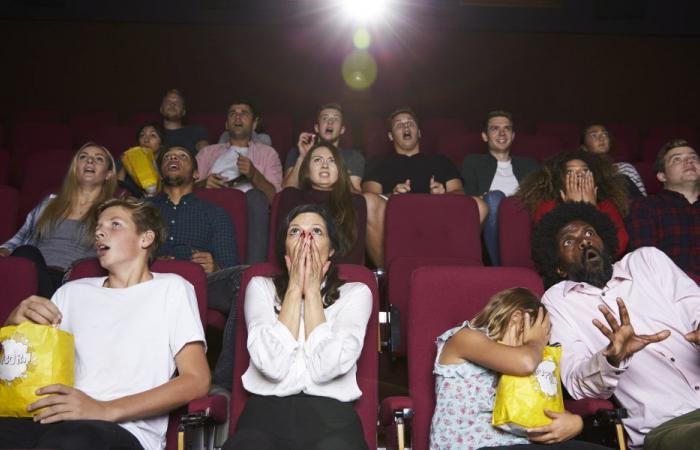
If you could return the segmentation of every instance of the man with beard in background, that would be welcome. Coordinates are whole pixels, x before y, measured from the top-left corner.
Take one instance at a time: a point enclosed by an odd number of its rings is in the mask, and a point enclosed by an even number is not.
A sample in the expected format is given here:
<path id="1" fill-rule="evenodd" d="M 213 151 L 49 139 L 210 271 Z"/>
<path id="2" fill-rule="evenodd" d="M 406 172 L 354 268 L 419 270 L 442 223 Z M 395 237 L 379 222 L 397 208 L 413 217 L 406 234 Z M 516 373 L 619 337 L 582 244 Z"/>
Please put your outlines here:
<path id="1" fill-rule="evenodd" d="M 532 257 L 548 288 L 542 299 L 552 322 L 552 341 L 562 344 L 561 375 L 568 392 L 575 398 L 609 398 L 614 395 L 628 412 L 629 418 L 623 421 L 633 448 L 658 449 L 695 449 L 700 433 L 700 355 L 697 346 L 700 342 L 700 288 L 660 250 L 652 247 L 640 248 L 613 264 L 610 251 L 617 248 L 616 230 L 611 220 L 593 206 L 578 202 L 566 202 L 544 216 L 533 232 Z"/>

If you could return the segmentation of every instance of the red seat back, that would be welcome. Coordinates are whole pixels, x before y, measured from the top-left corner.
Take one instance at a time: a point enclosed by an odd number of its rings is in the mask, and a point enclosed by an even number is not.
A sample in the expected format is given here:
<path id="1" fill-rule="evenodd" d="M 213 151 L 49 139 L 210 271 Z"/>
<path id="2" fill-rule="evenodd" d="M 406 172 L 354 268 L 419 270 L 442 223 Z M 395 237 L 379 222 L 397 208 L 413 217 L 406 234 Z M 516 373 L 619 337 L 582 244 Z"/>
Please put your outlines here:
<path id="1" fill-rule="evenodd" d="M 408 311 L 408 321 L 411 331 L 408 337 L 408 384 L 414 407 L 414 415 L 412 426 L 413 437 L 412 441 L 414 450 L 428 450 L 430 424 L 435 404 L 435 384 L 432 371 L 436 353 L 436 338 L 450 328 L 459 325 L 462 321 L 473 318 L 484 306 L 492 295 L 505 289 L 513 287 L 527 287 L 539 296 L 544 292 L 540 277 L 533 270 L 522 268 L 447 266 L 442 267 L 422 267 L 414 271 L 411 280 L 411 299 Z"/>
<path id="2" fill-rule="evenodd" d="M 572 149 L 578 147 L 580 136 L 583 128 L 578 124 L 574 122 L 541 122 L 536 125 L 536 130 L 535 134 L 541 136 L 548 136 L 556 138 L 560 141 L 564 149 Z"/>
<path id="3" fill-rule="evenodd" d="M 293 134 L 293 125 L 291 116 L 280 114 L 275 115 L 271 114 L 269 115 L 265 114 L 262 118 L 262 124 L 261 131 L 266 133 L 270 136 L 272 143 L 272 147 L 277 151 L 281 161 L 284 165 L 287 153 L 292 146 L 296 144 L 296 140 Z"/>
<path id="4" fill-rule="evenodd" d="M 534 269 L 534 264 L 531 258 L 531 245 L 530 241 L 532 225 L 532 221 L 528 210 L 516 197 L 507 197 L 501 202 L 498 212 L 498 234 L 501 265 L 509 267 L 525 267 Z"/>
<path id="5" fill-rule="evenodd" d="M 425 151 L 435 153 L 439 152 L 438 143 L 440 138 L 443 134 L 467 131 L 464 120 L 460 118 L 435 117 L 425 119 L 419 124 L 421 132 L 421 148 Z"/>
<path id="6" fill-rule="evenodd" d="M 246 261 L 247 241 L 247 205 L 245 193 L 236 189 L 198 189 L 194 192 L 199 198 L 222 208 L 228 213 L 234 226 L 236 234 L 236 241 L 240 262 Z"/>
<path id="7" fill-rule="evenodd" d="M 116 160 L 128 149 L 137 145 L 136 128 L 134 127 L 118 126 L 115 125 L 111 126 L 103 126 L 92 131 L 87 139 L 107 148 Z"/>
<path id="8" fill-rule="evenodd" d="M 558 138 L 551 136 L 536 135 L 520 134 L 516 134 L 513 144 L 513 152 L 518 155 L 535 159 L 541 162 L 565 149 Z"/>
<path id="9" fill-rule="evenodd" d="M 19 218 L 18 214 L 19 208 L 19 192 L 13 187 L 5 185 L 0 185 L 0 210 L 2 213 L 0 216 L 0 245 L 5 242 L 15 234 L 18 229 Z"/>
<path id="10" fill-rule="evenodd" d="M 0 185 L 5 185 L 9 184 L 10 178 L 10 155 L 8 151 L 0 149 Z"/>
<path id="11" fill-rule="evenodd" d="M 663 183 L 659 181 L 656 175 L 655 163 L 648 161 L 642 161 L 634 164 L 634 165 L 641 177 L 648 195 L 657 194 L 663 190 Z"/>
<path id="12" fill-rule="evenodd" d="M 0 284 L 3 288 L 0 292 L 0 326 L 4 324 L 9 314 L 21 301 L 37 292 L 37 277 L 35 263 L 25 258 L 8 256 L 6 257 L 0 257 Z"/>
<path id="13" fill-rule="evenodd" d="M 447 156 L 457 168 L 460 168 L 466 154 L 481 153 L 487 147 L 481 138 L 481 133 L 461 130 L 462 131 L 451 131 L 440 134 L 437 141 L 435 152 Z"/>
<path id="14" fill-rule="evenodd" d="M 389 154 L 393 151 L 393 147 L 388 137 L 388 133 L 386 121 L 379 118 L 372 118 L 366 120 L 363 125 L 363 132 L 365 147 L 365 157 L 368 161 L 373 158 Z"/>
<path id="15" fill-rule="evenodd" d="M 28 212 L 36 206 L 44 197 L 50 193 L 57 193 L 61 186 L 64 180 L 75 152 L 72 150 L 44 150 L 32 154 L 27 157 L 24 164 L 24 175 L 20 184 L 21 200 L 19 215 L 20 213 L 20 218 L 24 218 Z"/>
<path id="16" fill-rule="evenodd" d="M 220 136 L 225 131 L 226 113 L 222 112 L 196 113 L 188 114 L 187 124 L 199 125 L 207 131 L 209 144 L 214 144 L 218 143 Z"/>
<path id="17" fill-rule="evenodd" d="M 698 141 L 698 136 L 696 128 L 694 125 L 686 123 L 667 123 L 663 124 L 658 124 L 649 128 L 649 137 L 661 139 L 667 141 L 674 139 L 683 139 L 688 141 L 692 145 L 696 145 Z"/>
<path id="18" fill-rule="evenodd" d="M 402 256 L 454 257 L 463 257 L 471 259 L 474 264 L 481 265 L 480 227 L 478 209 L 475 201 L 469 196 L 450 195 L 410 194 L 392 196 L 387 203 L 385 217 L 385 233 L 384 242 L 385 264 L 388 268 L 394 258 Z"/>
<path id="19" fill-rule="evenodd" d="M 19 186 L 23 177 L 26 159 L 32 154 L 40 151 L 57 149 L 64 150 L 70 150 L 74 148 L 71 128 L 67 125 L 55 123 L 16 122 L 11 126 L 8 145 L 11 161 L 11 180 L 14 185 Z"/>
<path id="20" fill-rule="evenodd" d="M 89 112 L 75 113 L 70 116 L 69 124 L 73 132 L 73 138 L 76 145 L 80 145 L 91 140 L 91 136 L 96 129 L 116 125 L 118 121 L 117 113 L 110 111 L 101 111 L 99 112 Z M 132 134 L 136 134 L 136 128 Z"/>
<path id="21" fill-rule="evenodd" d="M 360 418 L 367 444 L 370 449 L 377 448 L 376 434 L 377 424 L 378 391 L 377 387 L 378 373 L 378 294 L 376 282 L 373 274 L 365 267 L 354 265 L 346 265 L 340 264 L 338 268 L 340 277 L 346 281 L 359 282 L 365 283 L 371 290 L 373 298 L 373 307 L 367 326 L 362 352 L 357 363 L 357 380 L 362 396 L 355 403 L 355 408 Z M 249 365 L 249 355 L 247 349 L 247 329 L 244 314 L 245 291 L 250 280 L 256 276 L 272 276 L 277 273 L 277 268 L 268 262 L 254 265 L 245 271 L 235 311 L 240 311 L 236 318 L 236 332 L 230 422 L 229 430 L 231 434 L 235 431 L 238 420 L 243 410 L 249 394 L 243 387 L 241 378 Z"/>
<path id="22" fill-rule="evenodd" d="M 399 311 L 401 340 L 399 344 L 392 342 L 393 352 L 400 355 L 406 354 L 406 341 L 405 336 L 411 332 L 410 327 L 406 320 L 409 298 L 409 284 L 411 273 L 415 268 L 428 264 L 447 264 L 482 265 L 481 232 L 476 202 L 469 196 L 417 194 L 391 196 L 386 207 L 384 244 L 388 302 Z"/>

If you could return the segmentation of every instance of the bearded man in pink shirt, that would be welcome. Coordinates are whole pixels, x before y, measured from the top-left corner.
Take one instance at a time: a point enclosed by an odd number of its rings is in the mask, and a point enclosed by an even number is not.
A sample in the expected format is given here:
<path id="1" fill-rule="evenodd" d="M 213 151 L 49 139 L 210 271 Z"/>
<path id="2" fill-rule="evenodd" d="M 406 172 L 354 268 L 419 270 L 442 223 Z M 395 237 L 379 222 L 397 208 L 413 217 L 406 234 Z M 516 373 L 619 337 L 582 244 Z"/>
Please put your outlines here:
<path id="1" fill-rule="evenodd" d="M 552 322 L 552 341 L 562 344 L 561 376 L 568 391 L 574 398 L 615 398 L 628 410 L 629 418 L 623 420 L 632 448 L 657 449 L 700 449 L 700 329 L 700 288 L 661 251 L 653 247 L 643 247 L 628 254 L 613 264 L 611 255 L 617 247 L 615 226 L 609 218 L 594 207 L 583 203 L 570 202 L 562 204 L 544 216 L 533 232 L 532 257 L 548 288 L 542 299 Z"/>

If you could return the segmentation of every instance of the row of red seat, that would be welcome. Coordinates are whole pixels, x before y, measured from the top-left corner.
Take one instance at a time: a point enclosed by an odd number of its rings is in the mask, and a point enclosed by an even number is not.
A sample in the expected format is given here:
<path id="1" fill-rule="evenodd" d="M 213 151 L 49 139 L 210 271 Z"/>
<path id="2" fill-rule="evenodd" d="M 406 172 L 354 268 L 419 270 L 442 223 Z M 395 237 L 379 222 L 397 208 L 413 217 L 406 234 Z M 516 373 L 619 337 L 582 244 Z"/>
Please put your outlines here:
<path id="1" fill-rule="evenodd" d="M 8 148 L 12 155 L 12 177 L 14 181 L 21 179 L 24 157 L 36 151 L 59 149 L 63 150 L 74 149 L 90 139 L 106 146 L 117 156 L 136 143 L 136 128 L 145 121 L 158 121 L 160 116 L 150 113 L 133 114 L 126 125 L 116 125 L 115 113 L 86 113 L 73 115 L 68 123 L 45 120 L 28 121 L 24 119 L 10 122 L 6 133 L 0 128 L 0 148 Z M 698 141 L 698 131 L 695 126 L 684 124 L 661 124 L 650 127 L 643 139 L 638 127 L 628 124 L 612 123 L 607 125 L 615 138 L 614 157 L 620 161 L 652 161 L 662 144 L 672 138 L 683 138 L 695 145 Z M 484 144 L 479 131 L 469 129 L 462 119 L 440 118 L 429 118 L 421 123 L 424 150 L 445 153 L 459 166 L 465 154 L 484 151 Z M 517 132 L 513 152 L 541 160 L 562 150 L 576 147 L 581 131 L 581 124 L 567 122 L 543 122 L 538 124 L 533 132 Z M 362 148 L 367 158 L 390 152 L 392 147 L 387 135 L 386 123 L 383 119 L 373 118 L 365 120 L 361 127 L 362 135 L 360 139 L 355 139 L 351 124 L 346 124 L 346 131 L 341 140 L 341 146 Z M 283 161 L 288 151 L 295 144 L 295 136 L 300 130 L 313 130 L 313 119 L 308 119 L 296 125 L 290 115 L 269 115 L 264 118 L 264 130 L 271 135 L 274 147 L 278 150 Z M 219 113 L 203 113 L 190 116 L 191 123 L 201 124 L 208 130 L 210 142 L 216 142 L 224 127 L 224 116 Z"/>
<path id="2" fill-rule="evenodd" d="M 409 397 L 388 397 L 382 402 L 378 418 L 378 318 L 379 292 L 373 274 L 363 267 L 354 265 L 341 265 L 339 272 L 342 279 L 366 283 L 373 295 L 373 307 L 357 369 L 357 378 L 362 396 L 355 404 L 369 448 L 377 448 L 377 419 L 386 430 L 387 448 L 397 448 L 397 419 L 404 420 L 404 415 L 412 417 L 411 436 L 411 448 L 418 450 L 427 449 L 429 428 L 435 402 L 432 368 L 436 350 L 434 342 L 436 336 L 465 319 L 473 317 L 497 291 L 516 286 L 526 287 L 541 295 L 543 291 L 541 280 L 530 268 L 487 268 L 467 265 L 421 266 L 412 271 L 409 283 L 410 301 L 406 314 L 412 330 L 408 337 Z M 243 388 L 241 377 L 250 363 L 246 347 L 247 330 L 243 314 L 236 317 L 236 344 L 230 407 L 226 409 L 227 399 L 217 394 L 190 402 L 188 412 L 208 416 L 213 424 L 228 424 L 230 430 L 234 430 L 249 394 Z M 0 319 L 4 319 L 9 311 L 23 298 L 31 294 L 36 284 L 36 274 L 32 263 L 22 258 L 0 258 L 0 283 L 10 288 L 0 293 Z M 193 263 L 180 261 L 157 261 L 152 269 L 157 272 L 173 272 L 182 275 L 194 285 L 203 324 L 207 325 L 206 307 L 207 303 L 206 277 L 200 266 Z M 270 276 L 277 271 L 272 264 L 259 264 L 252 267 L 245 272 L 235 310 L 242 311 L 247 283 L 255 276 Z M 75 266 L 68 277 L 72 280 L 88 276 L 105 275 L 96 259 L 89 259 Z M 602 408 L 611 409 L 611 402 L 596 400 L 586 400 L 567 404 L 568 409 L 581 413 L 588 414 Z M 167 449 L 176 449 L 176 431 L 183 409 L 171 413 Z"/>

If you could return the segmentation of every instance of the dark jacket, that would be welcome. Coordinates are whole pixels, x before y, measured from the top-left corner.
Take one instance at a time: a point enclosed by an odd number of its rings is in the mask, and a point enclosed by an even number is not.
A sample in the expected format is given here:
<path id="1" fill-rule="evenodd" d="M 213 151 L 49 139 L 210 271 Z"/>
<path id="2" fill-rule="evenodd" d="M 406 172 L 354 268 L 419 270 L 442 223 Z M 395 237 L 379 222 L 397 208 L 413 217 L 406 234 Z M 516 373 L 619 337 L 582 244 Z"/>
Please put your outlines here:
<path id="1" fill-rule="evenodd" d="M 497 160 L 489 153 L 484 154 L 469 154 L 465 156 L 462 164 L 460 173 L 464 186 L 465 195 L 476 196 L 481 195 L 489 191 L 491 185 L 497 169 Z M 533 159 L 511 155 L 511 160 L 514 174 L 519 184 L 529 174 L 539 168 L 539 163 Z"/>

